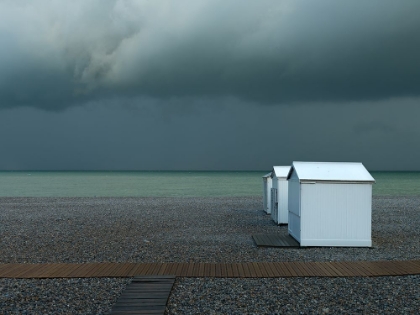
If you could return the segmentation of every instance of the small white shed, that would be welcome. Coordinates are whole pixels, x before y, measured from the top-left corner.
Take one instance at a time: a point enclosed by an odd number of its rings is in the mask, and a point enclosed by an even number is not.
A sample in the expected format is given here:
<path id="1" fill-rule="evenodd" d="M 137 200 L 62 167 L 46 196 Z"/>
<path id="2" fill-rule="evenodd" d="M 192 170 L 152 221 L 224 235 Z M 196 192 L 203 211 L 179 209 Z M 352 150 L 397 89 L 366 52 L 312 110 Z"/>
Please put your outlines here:
<path id="1" fill-rule="evenodd" d="M 288 224 L 288 185 L 287 178 L 291 170 L 291 166 L 274 166 L 271 174 L 272 182 L 272 190 L 271 197 L 272 195 L 271 210 L 271 216 L 274 221 L 278 224 Z"/>
<path id="2" fill-rule="evenodd" d="M 269 214 L 271 213 L 271 192 L 272 184 L 271 173 L 269 173 L 263 176 L 263 208 L 266 213 Z"/>
<path id="3" fill-rule="evenodd" d="M 301 246 L 339 246 L 362 247 L 371 247 L 372 185 L 375 181 L 374 179 L 361 163 L 329 162 L 293 162 L 292 169 L 288 177 L 289 189 L 289 216 L 288 233 L 299 242 Z"/>

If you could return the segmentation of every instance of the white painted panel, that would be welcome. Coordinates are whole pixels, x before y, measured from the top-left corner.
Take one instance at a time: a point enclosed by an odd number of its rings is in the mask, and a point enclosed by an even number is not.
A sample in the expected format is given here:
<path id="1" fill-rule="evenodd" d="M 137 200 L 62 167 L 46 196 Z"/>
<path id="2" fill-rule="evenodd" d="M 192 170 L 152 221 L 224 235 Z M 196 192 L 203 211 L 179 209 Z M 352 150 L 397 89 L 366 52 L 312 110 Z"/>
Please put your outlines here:
<path id="1" fill-rule="evenodd" d="M 277 193 L 278 182 L 278 178 L 275 176 L 273 178 L 272 176 L 272 181 L 271 200 L 271 217 L 273 220 L 273 221 L 277 223 L 277 209 L 278 211 L 277 202 L 277 197 L 276 193 Z M 272 174 L 276 175 L 274 173 Z"/>
<path id="2" fill-rule="evenodd" d="M 359 244 L 366 244 L 371 243 L 371 214 L 372 184 L 343 184 L 318 183 L 314 184 L 301 184 L 301 246 L 367 246 Z M 318 239 L 318 243 L 314 242 Z"/>
<path id="3" fill-rule="evenodd" d="M 271 191 L 271 197 L 272 201 L 271 206 L 271 220 L 272 218 L 274 222 L 279 223 L 277 222 L 278 212 L 277 194 L 277 189 L 275 188 L 274 187 Z"/>
<path id="4" fill-rule="evenodd" d="M 272 195 L 271 206 L 272 204 L 271 214 L 271 218 L 272 218 L 274 222 L 278 223 L 278 210 L 277 193 L 278 192 L 277 188 L 272 188 L 271 193 L 272 191 L 271 197 Z M 273 183 L 276 182 L 275 178 L 274 180 L 273 178 Z"/>
<path id="5" fill-rule="evenodd" d="M 278 204 L 277 223 L 280 224 L 288 224 L 288 181 L 286 180 L 279 180 L 278 183 Z"/>
<path id="6" fill-rule="evenodd" d="M 292 173 L 290 175 L 290 179 L 299 179 L 298 174 L 297 174 L 295 169 L 292 169 Z"/>
<path id="7" fill-rule="evenodd" d="M 342 247 L 370 247 L 373 245 L 372 244 L 371 240 L 356 240 L 340 239 L 334 240 L 336 239 L 301 239 L 300 242 L 300 246 L 313 246 Z"/>
<path id="8" fill-rule="evenodd" d="M 275 192 L 277 188 L 277 177 L 273 176 L 275 177 L 272 177 L 272 181 L 271 198 L 271 207 L 270 211 L 271 215 L 271 217 L 276 223 L 275 219 L 276 213 L 276 201 L 277 203 Z"/>
<path id="9" fill-rule="evenodd" d="M 301 232 L 300 203 L 300 184 L 297 178 L 291 178 L 288 182 L 288 228 L 289 234 L 293 236 L 297 241 L 300 241 Z"/>
<path id="10" fill-rule="evenodd" d="M 266 211 L 267 205 L 267 178 L 263 178 L 263 210 Z"/>
<path id="11" fill-rule="evenodd" d="M 277 190 L 276 188 L 272 188 L 271 191 L 271 209 L 270 213 L 273 215 L 274 212 L 275 214 L 277 207 Z"/>
<path id="12" fill-rule="evenodd" d="M 273 208 L 271 214 L 271 219 L 276 223 L 278 223 L 278 205 L 276 204 Z"/>
<path id="13" fill-rule="evenodd" d="M 294 238 L 295 238 L 299 243 L 301 239 L 300 236 L 300 232 L 301 228 L 300 223 L 300 217 L 299 217 L 293 213 L 290 213 L 289 211 L 288 231 L 289 235 L 290 235 Z"/>
<path id="14" fill-rule="evenodd" d="M 290 179 L 288 182 L 288 204 L 289 212 L 291 212 L 299 216 L 300 216 L 300 184 L 298 180 L 294 179 Z"/>
<path id="15" fill-rule="evenodd" d="M 267 179 L 267 202 L 265 212 L 268 214 L 272 213 L 271 212 L 271 196 L 272 180 L 269 176 Z"/>
<path id="16" fill-rule="evenodd" d="M 361 163 L 337 162 L 293 162 L 293 169 L 298 173 L 300 181 L 305 180 L 341 181 L 356 182 L 366 182 L 373 183 L 375 180 Z"/>
<path id="17" fill-rule="evenodd" d="M 273 172 L 274 176 L 278 178 L 282 178 L 286 179 L 289 174 L 291 167 L 292 166 L 273 166 Z"/>
<path id="18" fill-rule="evenodd" d="M 278 186 L 277 185 L 278 181 L 277 177 L 273 177 L 272 179 L 271 177 L 272 183 L 272 188 L 277 188 Z"/>

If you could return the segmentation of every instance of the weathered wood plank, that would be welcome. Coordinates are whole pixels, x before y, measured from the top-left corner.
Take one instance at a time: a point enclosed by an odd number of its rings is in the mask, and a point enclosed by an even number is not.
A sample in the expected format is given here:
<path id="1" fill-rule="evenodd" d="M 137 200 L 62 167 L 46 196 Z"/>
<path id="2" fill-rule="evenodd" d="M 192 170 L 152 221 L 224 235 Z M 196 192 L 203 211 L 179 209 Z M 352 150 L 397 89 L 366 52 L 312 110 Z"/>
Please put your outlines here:
<path id="1" fill-rule="evenodd" d="M 167 274 L 175 274 L 176 268 L 177 267 L 175 263 L 168 263 L 168 265 L 165 272 Z"/>
<path id="2" fill-rule="evenodd" d="M 236 263 L 231 263 L 233 264 L 229 264 L 231 265 L 232 273 L 232 277 L 236 278 L 240 276 L 240 274 L 238 270 L 238 264 Z"/>
<path id="3" fill-rule="evenodd" d="M 245 277 L 245 272 L 243 266 L 243 264 L 239 263 L 237 264 L 235 265 L 237 265 L 238 273 L 238 277 L 243 278 Z"/>
<path id="4" fill-rule="evenodd" d="M 61 269 L 61 264 L 53 263 L 49 264 L 48 263 L 48 268 L 44 269 L 43 271 L 39 273 L 39 277 L 41 278 L 45 278 L 52 277 L 56 271 Z"/>
<path id="5" fill-rule="evenodd" d="M 7 278 L 60 278 L 83 277 L 127 277 L 143 275 L 163 275 L 172 274 L 184 277 L 237 277 L 241 278 L 256 277 L 306 277 L 310 276 L 329 277 L 372 276 L 384 276 L 420 274 L 420 263 L 417 259 L 409 261 L 364 261 L 342 262 L 338 261 L 332 262 L 285 262 L 269 263 L 265 262 L 237 263 L 225 263 L 221 264 L 209 263 L 96 263 L 74 264 L 63 263 L 45 264 L 0 264 L 0 277 Z"/>
<path id="6" fill-rule="evenodd" d="M 274 264 L 271 262 L 267 262 L 269 263 L 264 263 L 266 264 L 266 268 L 270 270 L 269 271 L 270 277 L 275 277 L 277 276 L 276 271 L 274 267 Z"/>
<path id="7" fill-rule="evenodd" d="M 204 265 L 206 264 L 202 263 L 199 263 L 199 269 L 198 270 L 200 275 L 204 274 Z"/>
<path id="8" fill-rule="evenodd" d="M 183 277 L 187 276 L 188 265 L 190 264 L 186 263 L 179 263 L 181 264 L 181 268 L 179 273 L 178 276 Z"/>
<path id="9" fill-rule="evenodd" d="M 286 262 L 283 264 L 286 269 L 288 270 L 291 275 L 292 276 L 297 277 L 295 276 L 299 276 L 299 273 L 295 271 L 295 269 L 293 267 L 293 263 L 287 262 Z"/>
<path id="10" fill-rule="evenodd" d="M 65 265 L 62 272 L 63 272 L 62 275 L 64 278 L 71 277 L 75 277 L 73 276 L 77 274 L 77 269 L 82 268 L 83 266 L 83 264 L 65 264 Z M 105 266 L 105 264 L 101 263 L 102 264 L 98 264 L 97 269 L 94 270 L 96 271 L 99 269 L 103 269 Z"/>
<path id="11" fill-rule="evenodd" d="M 352 264 L 347 264 L 343 262 L 335 262 L 335 265 L 339 266 L 339 267 L 347 272 L 348 276 L 357 276 L 358 274 L 358 272 L 356 268 L 354 268 Z M 361 269 L 360 271 L 362 271 Z"/>
<path id="12" fill-rule="evenodd" d="M 306 262 L 305 265 L 306 267 L 309 271 L 312 277 L 313 276 L 318 276 L 320 274 L 320 270 L 319 269 L 314 262 Z"/>
<path id="13" fill-rule="evenodd" d="M 216 265 L 218 264 L 212 263 L 211 266 L 211 277 L 216 277 Z"/>
<path id="14" fill-rule="evenodd" d="M 376 275 L 375 271 L 371 268 L 371 266 L 367 264 L 363 261 L 359 261 L 358 264 L 359 267 L 365 269 L 368 274 L 369 277 L 375 276 Z"/>
<path id="15" fill-rule="evenodd" d="M 312 276 L 312 274 L 310 270 L 307 265 L 303 262 L 295 262 L 296 266 L 299 270 L 300 271 L 300 275 L 304 277 L 311 276 Z"/>
<path id="16" fill-rule="evenodd" d="M 258 273 L 258 269 L 257 271 L 255 263 L 249 263 L 247 264 L 250 271 L 252 277 L 255 278 L 259 277 Z"/>
<path id="17" fill-rule="evenodd" d="M 392 270 L 398 270 L 407 274 L 410 274 L 416 270 L 420 269 L 419 268 L 414 266 L 411 261 L 387 261 L 388 267 L 389 268 Z"/>
<path id="18" fill-rule="evenodd" d="M 167 270 L 168 266 L 168 264 L 167 263 L 164 263 L 160 264 L 160 266 L 156 273 L 156 275 L 163 275 L 167 274 L 164 272 Z"/>
<path id="19" fill-rule="evenodd" d="M 261 234 L 257 235 L 251 235 L 254 240 L 254 241 L 258 247 L 300 247 L 300 244 L 294 239 L 289 235 L 271 234 Z"/>
<path id="20" fill-rule="evenodd" d="M 193 263 L 189 263 L 188 266 L 187 273 L 187 277 L 191 277 L 193 274 L 193 269 L 194 265 Z"/>
<path id="21" fill-rule="evenodd" d="M 318 276 L 323 277 L 329 277 L 333 276 L 330 269 L 328 268 L 327 267 L 324 262 L 314 262 L 314 265 L 317 269 L 319 273 L 318 272 Z"/>
<path id="22" fill-rule="evenodd" d="M 112 308 L 111 315 L 134 314 L 164 314 L 168 298 L 173 285 L 175 281 L 175 276 L 167 276 L 163 275 L 161 276 L 151 276 L 135 277 L 123 292 Z M 150 272 L 151 268 L 158 268 L 155 266 L 150 266 L 146 272 Z M 157 265 L 160 269 L 161 265 Z"/>
<path id="23" fill-rule="evenodd" d="M 199 267 L 200 267 L 198 263 L 194 263 L 193 274 L 192 276 L 194 277 L 198 277 L 200 276 L 199 271 Z"/>
<path id="24" fill-rule="evenodd" d="M 249 267 L 248 263 L 243 263 L 242 266 L 244 272 L 243 277 L 246 278 L 252 277 Z"/>
<path id="25" fill-rule="evenodd" d="M 98 277 L 102 277 L 109 276 L 111 275 L 113 270 L 115 266 L 115 263 L 100 263 L 101 265 L 99 268 L 95 269 L 93 269 L 94 274 Z M 80 270 L 76 270 L 72 275 L 69 275 L 69 277 L 74 275 L 76 272 L 80 277 Z"/>
<path id="26" fill-rule="evenodd" d="M 221 263 L 223 264 L 219 264 L 219 267 L 221 271 L 221 277 L 226 278 L 227 276 L 227 267 L 225 263 Z"/>

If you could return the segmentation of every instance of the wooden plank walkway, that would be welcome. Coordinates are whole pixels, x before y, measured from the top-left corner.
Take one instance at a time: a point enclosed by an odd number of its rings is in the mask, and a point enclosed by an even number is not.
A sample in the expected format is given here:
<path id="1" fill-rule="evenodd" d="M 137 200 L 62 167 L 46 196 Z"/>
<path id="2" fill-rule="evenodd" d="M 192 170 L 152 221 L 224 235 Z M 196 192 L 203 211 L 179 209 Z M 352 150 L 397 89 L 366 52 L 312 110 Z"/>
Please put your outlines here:
<path id="1" fill-rule="evenodd" d="M 166 305 L 173 285 L 175 281 L 176 276 L 144 276 L 140 277 L 135 277 L 129 285 L 128 285 L 112 308 L 110 315 L 146 314 L 150 314 L 163 315 L 165 311 Z"/>
<path id="2" fill-rule="evenodd" d="M 258 247 L 300 247 L 300 244 L 294 238 L 289 235 L 271 234 L 260 234 L 258 235 L 252 235 L 252 237 Z"/>
<path id="3" fill-rule="evenodd" d="M 405 261 L 363 261 L 341 262 L 264 262 L 242 263 L 153 263 L 96 263 L 74 264 L 61 263 L 41 264 L 0 264 L 0 278 L 74 278 L 97 277 L 127 277 L 151 275 L 172 275 L 182 277 L 206 277 L 229 278 L 252 278 L 301 277 L 343 277 L 366 276 L 392 276 L 416 274 L 420 274 L 420 260 L 409 260 Z"/>

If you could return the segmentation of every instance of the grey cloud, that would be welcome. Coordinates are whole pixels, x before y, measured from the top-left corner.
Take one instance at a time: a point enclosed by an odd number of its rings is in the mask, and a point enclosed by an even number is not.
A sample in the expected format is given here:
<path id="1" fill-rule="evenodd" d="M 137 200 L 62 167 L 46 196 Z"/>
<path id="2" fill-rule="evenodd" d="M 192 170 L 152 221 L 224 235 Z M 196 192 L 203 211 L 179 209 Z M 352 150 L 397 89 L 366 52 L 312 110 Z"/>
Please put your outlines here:
<path id="1" fill-rule="evenodd" d="M 344 106 L 304 104 L 300 106 L 260 106 L 236 100 L 230 100 L 214 108 L 211 99 L 197 104 L 194 100 L 189 110 L 177 111 L 178 101 L 160 102 L 144 100 L 129 102 L 124 106 L 115 106 L 112 101 L 91 103 L 87 106 L 71 108 L 62 112 L 43 111 L 30 108 L 18 108 L 3 110 L 0 116 L 1 169 L 22 170 L 34 169 L 83 170 L 111 169 L 116 170 L 197 170 L 248 170 L 269 169 L 274 165 L 289 165 L 293 160 L 314 161 L 360 161 L 370 170 L 419 170 L 420 152 L 418 142 L 420 131 L 418 124 L 420 98 L 412 99 L 394 99 L 389 101 L 354 103 Z M 396 130 L 384 133 L 380 130 L 357 134 L 353 128 L 362 122 L 368 124 L 376 121 L 378 126 L 397 124 Z"/>
<path id="2" fill-rule="evenodd" d="M 145 97 L 159 99 L 186 98 L 210 98 L 219 99 L 229 97 L 260 103 L 283 104 L 317 101 L 340 102 L 382 99 L 420 95 L 420 38 L 417 33 L 420 28 L 420 1 L 403 1 L 287 1 L 269 0 L 257 1 L 220 1 L 118 1 L 81 0 L 72 2 L 52 1 L 4 1 L 0 3 L 0 109 L 24 105 L 47 109 L 60 109 L 94 100 Z"/>
<path id="3" fill-rule="evenodd" d="M 397 131 L 396 127 L 390 124 L 378 121 L 374 121 L 366 123 L 361 123 L 357 124 L 354 128 L 355 132 L 361 134 L 371 134 L 377 132 L 381 134 L 383 134 L 392 133 Z"/>

